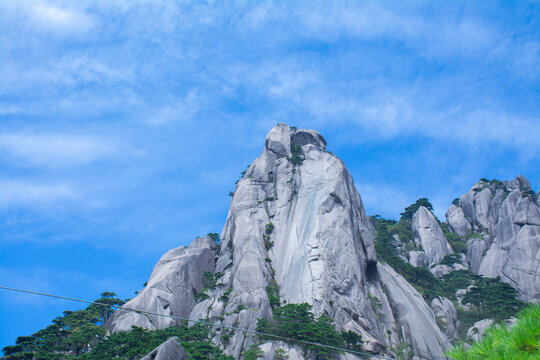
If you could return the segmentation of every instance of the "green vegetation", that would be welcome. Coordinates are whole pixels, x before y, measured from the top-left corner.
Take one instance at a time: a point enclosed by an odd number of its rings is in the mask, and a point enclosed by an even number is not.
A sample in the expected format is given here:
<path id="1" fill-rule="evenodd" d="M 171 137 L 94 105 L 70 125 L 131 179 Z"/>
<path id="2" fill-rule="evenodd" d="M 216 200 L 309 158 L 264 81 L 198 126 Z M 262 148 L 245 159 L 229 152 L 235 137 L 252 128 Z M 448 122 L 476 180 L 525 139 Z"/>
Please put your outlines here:
<path id="1" fill-rule="evenodd" d="M 530 196 L 534 196 L 535 194 L 533 190 L 529 188 L 529 189 L 524 190 L 521 194 L 522 198 L 524 198 Z"/>
<path id="2" fill-rule="evenodd" d="M 455 233 L 451 231 L 449 224 L 445 222 L 441 223 L 439 223 L 445 237 L 451 246 L 453 250 L 457 253 L 465 253 L 465 255 L 467 251 L 467 247 L 466 242 L 461 239 L 458 234 Z"/>
<path id="3" fill-rule="evenodd" d="M 221 242 L 220 241 L 220 237 L 218 233 L 208 233 L 207 236 L 211 238 L 211 239 L 217 243 Z"/>
<path id="4" fill-rule="evenodd" d="M 274 318 L 271 320 L 263 319 L 259 319 L 256 330 L 262 332 L 283 337 L 320 343 L 327 345 L 361 349 L 362 340 L 360 334 L 353 335 L 349 333 L 340 333 L 336 331 L 330 318 L 324 314 L 317 318 L 311 313 L 312 306 L 306 303 L 299 304 L 290 304 L 274 309 Z M 334 351 L 330 349 L 308 344 L 301 344 L 307 358 L 326 359 L 330 357 Z M 272 340 L 273 338 L 266 336 L 258 336 L 262 340 Z M 298 345 L 297 341 L 290 344 Z"/>
<path id="5" fill-rule="evenodd" d="M 410 228 L 410 219 L 419 206 L 431 205 L 427 199 L 423 198 L 406 208 L 399 222 L 375 216 L 371 219 L 376 228 L 375 245 L 377 255 L 380 261 L 384 261 L 416 288 L 426 301 L 430 301 L 437 296 L 441 296 L 457 301 L 455 294 L 458 289 L 466 289 L 471 285 L 475 285 L 466 294 L 463 304 L 471 304 L 476 307 L 476 311 L 472 311 L 463 315 L 470 321 L 483 318 L 503 319 L 511 317 L 522 308 L 523 302 L 517 299 L 517 292 L 509 285 L 497 279 L 484 278 L 474 274 L 467 270 L 453 271 L 437 279 L 426 267 L 415 267 L 401 258 L 394 244 L 395 240 L 392 235 L 398 234 L 406 250 L 412 242 L 412 234 Z M 466 251 L 466 245 L 458 236 L 450 231 L 448 224 L 442 223 L 441 228 L 457 252 Z M 460 262 L 460 254 L 449 254 L 442 259 L 440 263 L 449 266 Z M 471 232 L 467 238 L 483 238 L 482 234 Z M 465 326 L 469 321 L 461 321 Z"/>
<path id="6" fill-rule="evenodd" d="M 265 245 L 265 247 L 267 251 L 271 249 L 273 246 L 273 241 L 270 240 L 270 236 L 274 230 L 274 226 L 272 222 L 268 222 L 270 223 L 266 224 L 264 233 L 263 237 Z"/>
<path id="7" fill-rule="evenodd" d="M 382 303 L 379 298 L 370 294 L 368 294 L 368 298 L 369 298 L 371 302 L 371 306 L 373 311 L 379 320 L 380 321 L 382 321 L 382 319 L 384 316 L 384 315 L 381 311 L 383 307 Z"/>
<path id="8" fill-rule="evenodd" d="M 443 257 L 443 258 L 439 263 L 439 264 L 444 265 L 450 266 L 450 267 L 455 264 L 459 264 L 461 263 L 460 256 L 457 254 L 447 254 L 447 255 Z"/>
<path id="9" fill-rule="evenodd" d="M 291 153 L 291 157 L 288 158 L 288 161 L 292 163 L 294 165 L 301 165 L 305 159 L 304 155 L 303 155 L 301 146 L 300 145 L 296 145 L 292 142 L 292 138 L 291 141 L 290 149 Z"/>
<path id="10" fill-rule="evenodd" d="M 225 356 L 220 349 L 211 345 L 209 329 L 205 326 L 195 325 L 188 329 L 186 324 L 161 330 L 151 331 L 137 327 L 133 327 L 131 332 L 117 332 L 105 338 L 105 332 L 104 325 L 114 311 L 109 307 L 101 305 L 92 304 L 83 310 L 73 311 L 65 311 L 62 316 L 53 320 L 51 325 L 29 336 L 22 336 L 16 339 L 16 345 L 6 346 L 3 350 L 5 360 L 58 360 L 62 359 L 101 360 L 107 359 L 130 360 L 139 359 L 170 338 L 176 336 L 180 339 L 185 350 L 193 360 L 213 359 L 218 360 L 232 360 L 232 357 Z M 122 300 L 115 298 L 115 294 L 111 292 L 105 292 L 96 302 L 117 306 L 124 304 Z"/>
<path id="11" fill-rule="evenodd" d="M 404 212 L 400 214 L 401 216 L 400 222 L 402 220 L 411 221 L 414 214 L 418 209 L 418 208 L 422 206 L 426 207 L 429 211 L 433 211 L 433 207 L 432 205 L 427 198 L 419 198 L 415 203 L 410 205 L 411 206 L 406 207 Z"/>
<path id="12" fill-rule="evenodd" d="M 399 344 L 394 348 L 392 348 L 392 350 L 396 355 L 398 359 L 403 360 L 410 360 L 413 358 L 414 354 L 412 346 L 408 343 L 407 342 L 403 342 Z"/>
<path id="13" fill-rule="evenodd" d="M 263 356 L 264 354 L 256 343 L 250 346 L 250 347 L 244 354 L 244 360 L 255 360 Z"/>
<path id="14" fill-rule="evenodd" d="M 226 303 L 229 301 L 229 295 L 231 294 L 232 290 L 232 288 L 228 288 L 223 294 L 223 295 L 220 296 L 219 300 Z"/>
<path id="15" fill-rule="evenodd" d="M 461 203 L 459 198 L 455 198 L 452 202 L 453 205 L 457 206 L 461 206 Z"/>
<path id="16" fill-rule="evenodd" d="M 495 325 L 488 329 L 483 339 L 479 342 L 475 342 L 467 350 L 463 344 L 458 345 L 447 351 L 446 356 L 455 360 L 472 360 L 495 359 L 500 360 L 513 359 L 517 360 L 524 359 L 540 359 L 540 304 L 533 304 L 521 311 L 517 316 L 517 323 L 510 329 L 501 324 Z"/>
<path id="17" fill-rule="evenodd" d="M 375 237 L 375 246 L 378 258 L 384 261 L 400 274 L 420 292 L 426 300 L 430 300 L 441 293 L 441 287 L 439 281 L 427 268 L 421 267 L 415 267 L 409 263 L 404 261 L 399 257 L 396 249 L 392 244 L 394 239 L 389 231 L 389 226 L 396 225 L 395 221 L 380 218 L 376 220 L 377 230 Z"/>
<path id="18" fill-rule="evenodd" d="M 494 279 L 481 277 L 476 280 L 474 286 L 466 294 L 462 301 L 465 304 L 470 304 L 476 307 L 479 314 L 484 318 L 490 318 L 496 320 L 501 320 L 506 319 L 514 315 L 526 305 L 521 300 L 517 299 L 518 292 L 508 284 L 503 282 L 498 278 Z"/>
<path id="19" fill-rule="evenodd" d="M 466 239 L 468 242 L 468 240 L 476 238 L 481 239 L 483 238 L 483 235 L 481 233 L 477 233 L 477 232 L 471 230 L 471 232 L 467 235 Z"/>
<path id="20" fill-rule="evenodd" d="M 279 287 L 277 283 L 276 283 L 274 279 L 270 280 L 270 284 L 266 287 L 266 291 L 271 307 L 274 309 L 280 306 L 280 298 Z"/>

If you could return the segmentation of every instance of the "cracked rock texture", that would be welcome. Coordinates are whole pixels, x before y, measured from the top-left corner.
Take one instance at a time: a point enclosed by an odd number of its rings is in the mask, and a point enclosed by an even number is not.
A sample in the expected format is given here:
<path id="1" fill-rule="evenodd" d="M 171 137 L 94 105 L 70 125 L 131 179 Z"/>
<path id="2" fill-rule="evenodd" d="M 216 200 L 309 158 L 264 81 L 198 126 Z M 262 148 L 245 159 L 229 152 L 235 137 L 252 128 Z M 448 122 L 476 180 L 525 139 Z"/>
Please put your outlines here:
<path id="1" fill-rule="evenodd" d="M 538 301 L 540 297 L 540 279 L 538 275 L 540 271 L 540 211 L 538 194 L 534 194 L 528 181 L 522 176 L 518 176 L 513 181 L 504 181 L 478 182 L 465 194 L 459 199 L 460 206 L 452 205 L 447 213 L 448 222 L 454 231 L 462 236 L 467 235 L 467 257 L 472 271 L 482 275 L 494 278 L 498 276 L 518 290 L 522 299 L 528 301 Z M 467 228 L 471 230 L 464 235 Z"/>

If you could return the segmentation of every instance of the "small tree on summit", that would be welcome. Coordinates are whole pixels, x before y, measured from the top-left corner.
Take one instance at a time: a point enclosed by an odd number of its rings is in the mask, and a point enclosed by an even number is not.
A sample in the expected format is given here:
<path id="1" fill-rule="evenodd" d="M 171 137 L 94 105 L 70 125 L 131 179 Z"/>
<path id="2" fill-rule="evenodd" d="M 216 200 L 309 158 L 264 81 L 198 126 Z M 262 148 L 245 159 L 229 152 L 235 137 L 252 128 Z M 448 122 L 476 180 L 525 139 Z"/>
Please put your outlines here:
<path id="1" fill-rule="evenodd" d="M 427 198 L 419 198 L 415 203 L 410 205 L 406 207 L 404 212 L 400 214 L 401 216 L 400 222 L 401 221 L 405 221 L 409 222 L 411 221 L 413 216 L 418 209 L 422 206 L 426 207 L 429 211 L 433 211 L 433 207 L 432 205 Z"/>

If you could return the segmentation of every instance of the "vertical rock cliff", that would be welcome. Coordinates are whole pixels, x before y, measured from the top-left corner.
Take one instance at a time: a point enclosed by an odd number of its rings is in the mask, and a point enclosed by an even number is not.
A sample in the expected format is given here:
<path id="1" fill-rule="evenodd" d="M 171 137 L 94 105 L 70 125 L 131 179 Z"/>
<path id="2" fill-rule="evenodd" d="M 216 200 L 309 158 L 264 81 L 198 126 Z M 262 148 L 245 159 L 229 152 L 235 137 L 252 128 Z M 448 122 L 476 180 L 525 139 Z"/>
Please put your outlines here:
<path id="1" fill-rule="evenodd" d="M 538 301 L 540 297 L 540 279 L 538 275 L 540 271 L 540 218 L 539 195 L 533 192 L 529 182 L 522 176 L 518 176 L 515 180 L 502 182 L 497 180 L 479 182 L 451 206 L 446 215 L 450 227 L 458 234 L 466 238 L 467 242 L 467 257 L 472 271 L 485 276 L 494 278 L 498 276 L 518 290 L 523 300 L 530 301 Z"/>
<path id="2" fill-rule="evenodd" d="M 255 330 L 259 318 L 272 319 L 273 307 L 288 303 L 310 303 L 316 316 L 329 315 L 338 330 L 349 330 L 362 334 L 366 350 L 381 354 L 393 354 L 391 349 L 403 343 L 410 343 L 417 359 L 444 359 L 443 351 L 449 344 L 446 336 L 437 326 L 434 313 L 416 290 L 386 264 L 378 263 L 374 245 L 374 229 L 366 214 L 360 197 L 342 160 L 326 150 L 326 141 L 314 130 L 299 130 L 280 123 L 268 133 L 262 154 L 252 163 L 236 186 L 218 249 L 209 240 L 202 247 L 172 249 L 189 257 L 164 267 L 165 256 L 156 267 L 146 289 L 127 305 L 145 310 L 187 314 L 191 320 L 208 319 L 217 324 Z M 221 328 L 212 340 L 237 359 L 257 339 L 240 331 L 234 332 Z M 167 326 L 166 322 L 148 321 L 142 315 L 119 312 L 108 326 L 110 331 L 127 330 L 132 324 L 149 328 Z M 440 252 L 447 253 L 451 251 L 437 232 L 434 240 L 425 236 L 430 220 L 428 215 L 426 226 L 419 226 L 418 240 L 425 248 L 436 247 L 438 251 L 428 252 L 431 262 L 437 261 Z M 268 358 L 279 346 L 291 355 L 303 353 L 299 348 L 281 343 L 267 343 L 261 346 Z M 205 270 L 214 272 L 215 283 L 201 294 L 201 275 Z M 178 294 L 163 288 L 165 283 L 186 293 Z M 162 298 L 166 304 L 186 304 L 180 308 L 164 306 Z M 425 214 L 419 214 L 417 221 L 424 225 Z M 183 273 L 189 269 L 195 269 L 191 276 Z M 206 258 L 215 254 L 215 264 Z"/>

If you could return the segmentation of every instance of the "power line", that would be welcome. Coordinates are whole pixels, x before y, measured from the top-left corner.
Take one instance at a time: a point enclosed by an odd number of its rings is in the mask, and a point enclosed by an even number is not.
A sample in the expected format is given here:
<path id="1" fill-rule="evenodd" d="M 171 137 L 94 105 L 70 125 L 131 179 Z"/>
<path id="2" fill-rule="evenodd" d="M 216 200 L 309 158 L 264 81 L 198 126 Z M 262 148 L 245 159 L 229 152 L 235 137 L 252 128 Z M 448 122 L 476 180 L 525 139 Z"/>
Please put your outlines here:
<path id="1" fill-rule="evenodd" d="M 129 308 L 123 306 L 108 304 L 92 301 L 57 295 L 21 289 L 0 286 L 0 289 L 24 293 L 50 297 L 55 298 L 79 302 L 104 306 L 111 308 L 115 308 L 127 311 L 133 311 L 138 313 L 171 318 L 210 326 L 220 328 L 225 328 L 230 330 L 239 331 L 246 333 L 270 337 L 281 340 L 285 340 L 322 347 L 338 351 L 343 351 L 359 355 L 388 360 L 393 360 L 395 359 L 383 356 L 360 351 L 353 350 L 319 343 L 302 340 L 271 334 L 264 333 L 259 331 L 212 323 L 212 322 L 201 320 L 192 320 L 188 318 L 177 316 L 157 313 Z"/>

